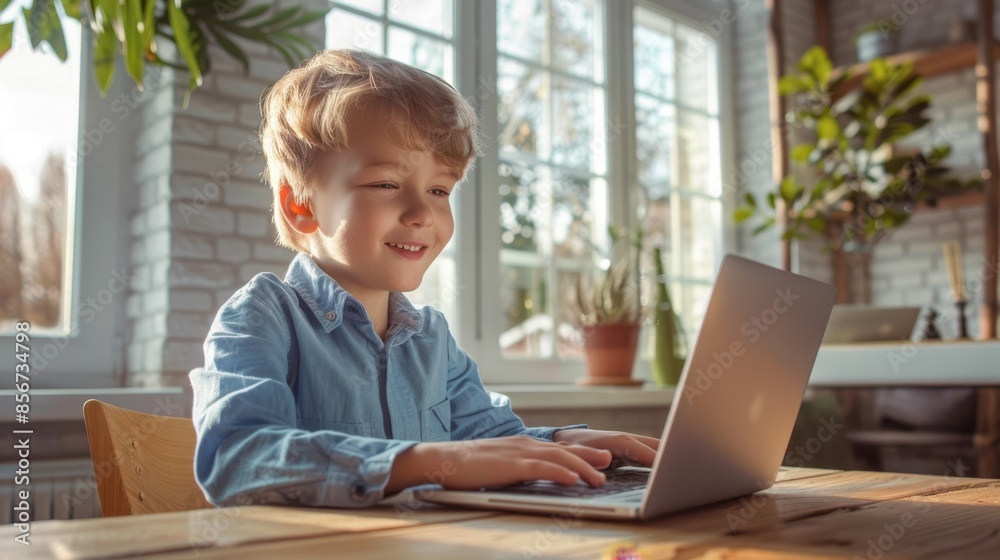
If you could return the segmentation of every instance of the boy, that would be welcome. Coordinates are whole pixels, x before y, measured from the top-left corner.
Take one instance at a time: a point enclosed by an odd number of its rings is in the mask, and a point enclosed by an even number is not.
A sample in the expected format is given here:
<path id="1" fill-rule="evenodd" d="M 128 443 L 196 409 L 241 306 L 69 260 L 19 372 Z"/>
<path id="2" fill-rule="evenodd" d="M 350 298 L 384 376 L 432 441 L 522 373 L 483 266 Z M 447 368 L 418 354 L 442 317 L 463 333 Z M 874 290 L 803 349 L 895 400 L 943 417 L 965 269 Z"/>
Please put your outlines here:
<path id="1" fill-rule="evenodd" d="M 448 198 L 472 164 L 479 147 L 474 109 L 448 84 L 426 73 L 369 52 L 324 50 L 280 79 L 263 101 L 262 139 L 280 244 L 298 251 L 283 281 L 270 273 L 258 274 L 220 309 L 205 343 L 206 366 L 190 372 L 194 393 L 193 417 L 198 438 L 194 476 L 210 502 L 220 506 L 251 502 L 363 508 L 409 486 L 435 482 L 454 489 L 472 489 L 539 479 L 600 485 L 613 455 L 650 465 L 659 441 L 653 438 L 586 429 L 585 425 L 556 428 L 527 428 L 511 410 L 507 397 L 484 390 L 476 364 L 456 344 L 441 313 L 427 306 L 417 311 L 401 293 L 417 289 L 428 266 L 448 242 L 455 228 Z"/>

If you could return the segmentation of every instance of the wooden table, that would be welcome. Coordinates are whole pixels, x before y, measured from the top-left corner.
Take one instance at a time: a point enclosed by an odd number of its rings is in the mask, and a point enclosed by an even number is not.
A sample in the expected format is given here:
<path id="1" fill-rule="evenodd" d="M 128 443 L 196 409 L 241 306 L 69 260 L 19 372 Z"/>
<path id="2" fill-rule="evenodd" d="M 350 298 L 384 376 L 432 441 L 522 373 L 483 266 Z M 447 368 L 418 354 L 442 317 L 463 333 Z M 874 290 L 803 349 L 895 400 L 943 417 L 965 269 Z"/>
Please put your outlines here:
<path id="1" fill-rule="evenodd" d="M 248 506 L 115 518 L 32 523 L 29 547 L 14 542 L 15 526 L 1 527 L 0 557 L 13 559 L 141 557 L 161 559 L 174 558 L 403 558 L 466 559 L 563 557 L 584 558 L 616 558 L 783 559 L 854 558 L 879 559 L 904 558 L 1000 558 L 1000 480 L 832 470 L 783 468 L 775 487 L 753 495 L 646 522 L 597 522 L 557 516 L 542 516 L 441 508 L 436 506 L 341 510 L 263 506 Z"/>

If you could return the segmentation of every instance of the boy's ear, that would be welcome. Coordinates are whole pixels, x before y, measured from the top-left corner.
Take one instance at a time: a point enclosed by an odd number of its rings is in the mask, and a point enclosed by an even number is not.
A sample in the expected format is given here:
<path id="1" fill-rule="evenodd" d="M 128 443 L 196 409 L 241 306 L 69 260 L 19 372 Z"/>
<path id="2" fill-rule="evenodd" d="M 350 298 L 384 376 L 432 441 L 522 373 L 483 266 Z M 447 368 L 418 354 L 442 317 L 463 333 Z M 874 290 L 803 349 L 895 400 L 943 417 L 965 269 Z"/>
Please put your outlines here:
<path id="1" fill-rule="evenodd" d="M 315 232 L 318 228 L 318 223 L 313 214 L 309 203 L 300 204 L 296 202 L 290 185 L 286 184 L 279 187 L 279 196 L 280 210 L 286 222 L 294 230 L 299 233 L 307 235 Z"/>

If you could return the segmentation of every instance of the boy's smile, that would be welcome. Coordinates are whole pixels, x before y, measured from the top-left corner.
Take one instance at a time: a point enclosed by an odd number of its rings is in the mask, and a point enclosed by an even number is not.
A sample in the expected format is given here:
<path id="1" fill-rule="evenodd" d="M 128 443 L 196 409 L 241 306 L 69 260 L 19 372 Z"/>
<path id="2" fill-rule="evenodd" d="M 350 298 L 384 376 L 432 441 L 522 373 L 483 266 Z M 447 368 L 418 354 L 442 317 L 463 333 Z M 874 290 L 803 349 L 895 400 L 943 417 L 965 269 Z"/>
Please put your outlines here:
<path id="1" fill-rule="evenodd" d="M 352 117 L 347 124 L 349 149 L 326 155 L 316 176 L 318 180 L 303 215 L 291 209 L 282 212 L 294 229 L 306 236 L 313 260 L 345 289 L 365 305 L 378 333 L 387 321 L 388 291 L 409 292 L 418 288 L 427 269 L 448 243 L 454 231 L 454 221 L 449 200 L 459 176 L 431 152 L 402 149 L 390 141 L 399 134 L 396 126 L 385 118 L 370 113 Z"/>

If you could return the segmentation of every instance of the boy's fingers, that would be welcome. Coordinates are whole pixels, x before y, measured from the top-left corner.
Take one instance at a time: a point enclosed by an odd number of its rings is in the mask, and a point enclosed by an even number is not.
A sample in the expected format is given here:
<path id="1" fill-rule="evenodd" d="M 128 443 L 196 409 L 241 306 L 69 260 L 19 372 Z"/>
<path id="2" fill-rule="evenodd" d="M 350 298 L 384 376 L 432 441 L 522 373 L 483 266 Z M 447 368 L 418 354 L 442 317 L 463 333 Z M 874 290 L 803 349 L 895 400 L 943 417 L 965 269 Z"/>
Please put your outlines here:
<path id="1" fill-rule="evenodd" d="M 581 457 L 576 452 L 571 452 L 569 448 L 565 448 L 553 446 L 553 447 L 546 449 L 540 458 L 556 463 L 574 471 L 579 474 L 581 479 L 592 486 L 599 486 L 603 484 L 605 476 L 592 465 Z M 599 452 L 602 450 L 594 450 Z"/>
<path id="2" fill-rule="evenodd" d="M 521 481 L 550 480 L 562 485 L 575 485 L 581 477 L 577 472 L 560 464 L 541 459 L 526 459 L 519 462 L 520 469 L 517 475 Z"/>
<path id="3" fill-rule="evenodd" d="M 633 463 L 637 463 L 648 466 L 652 465 L 655 459 L 656 451 L 652 448 L 639 441 L 634 441 L 619 451 L 617 455 Z"/>
<path id="4" fill-rule="evenodd" d="M 655 451 L 659 449 L 660 439 L 639 435 L 633 435 L 633 437 L 643 444 L 651 448 Z"/>

